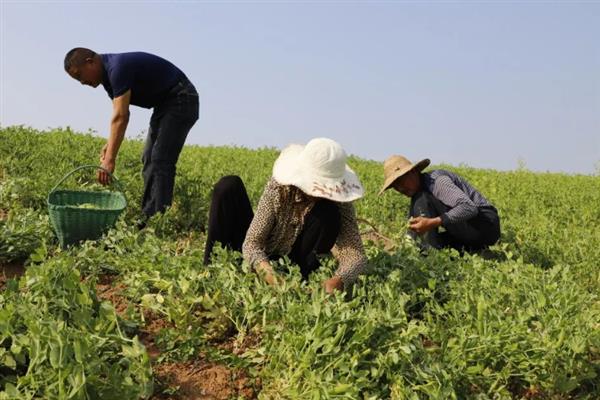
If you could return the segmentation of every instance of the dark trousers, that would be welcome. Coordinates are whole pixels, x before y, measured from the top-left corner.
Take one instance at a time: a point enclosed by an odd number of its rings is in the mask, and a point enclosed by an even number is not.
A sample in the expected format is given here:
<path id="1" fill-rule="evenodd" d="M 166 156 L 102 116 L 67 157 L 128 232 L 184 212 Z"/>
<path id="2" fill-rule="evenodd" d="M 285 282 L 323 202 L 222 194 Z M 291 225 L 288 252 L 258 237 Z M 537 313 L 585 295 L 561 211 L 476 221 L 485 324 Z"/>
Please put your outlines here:
<path id="1" fill-rule="evenodd" d="M 198 118 L 199 112 L 199 99 L 195 88 L 189 80 L 183 79 L 170 90 L 167 100 L 159 106 L 155 107 L 150 121 L 150 125 L 142 158 L 143 165 L 144 191 L 142 199 L 142 211 L 148 218 L 158 212 L 163 212 L 172 202 L 177 160 L 190 130 Z"/>
<path id="2" fill-rule="evenodd" d="M 451 247 L 461 251 L 476 251 L 487 247 L 495 243 L 500 238 L 500 227 L 499 218 L 496 209 L 491 207 L 480 207 L 477 215 L 469 220 L 445 226 L 445 232 L 439 232 L 439 228 L 428 232 L 421 237 L 425 245 L 440 249 L 444 247 Z M 449 207 L 444 204 L 430 193 L 422 191 L 412 196 L 409 213 L 410 217 L 422 216 L 433 218 L 441 215 L 449 210 Z M 409 230 L 409 234 L 416 238 L 416 234 Z"/>
<path id="3" fill-rule="evenodd" d="M 254 216 L 246 189 L 241 179 L 237 176 L 224 176 L 214 187 L 209 214 L 208 233 L 205 250 L 204 264 L 209 264 L 212 251 L 215 243 L 220 242 L 223 246 L 241 252 L 246 233 Z M 340 230 L 341 223 L 339 209 L 336 203 L 325 199 L 320 199 L 306 216 L 301 232 L 295 241 L 289 254 L 287 254 L 291 261 L 299 265 L 303 278 L 306 279 L 311 272 L 317 269 L 320 265 L 317 255 L 329 252 L 334 245 Z M 268 254 L 272 260 L 285 255 L 279 254 Z M 277 223 L 286 223 L 281 221 Z"/>

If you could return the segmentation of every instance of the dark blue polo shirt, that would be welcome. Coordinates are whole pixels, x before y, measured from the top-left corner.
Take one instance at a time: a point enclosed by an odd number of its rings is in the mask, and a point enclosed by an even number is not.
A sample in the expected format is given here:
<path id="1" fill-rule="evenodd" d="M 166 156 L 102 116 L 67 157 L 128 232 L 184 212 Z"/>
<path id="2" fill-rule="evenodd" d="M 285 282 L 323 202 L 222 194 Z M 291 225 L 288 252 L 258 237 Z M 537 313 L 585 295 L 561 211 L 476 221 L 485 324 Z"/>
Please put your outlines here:
<path id="1" fill-rule="evenodd" d="M 167 60 L 152 54 L 141 52 L 130 52 L 126 53 L 101 54 L 103 66 L 103 85 L 111 99 L 118 97 L 131 89 L 131 104 L 146 108 L 152 108 L 160 104 L 165 100 L 170 89 L 186 75 L 181 70 Z"/>

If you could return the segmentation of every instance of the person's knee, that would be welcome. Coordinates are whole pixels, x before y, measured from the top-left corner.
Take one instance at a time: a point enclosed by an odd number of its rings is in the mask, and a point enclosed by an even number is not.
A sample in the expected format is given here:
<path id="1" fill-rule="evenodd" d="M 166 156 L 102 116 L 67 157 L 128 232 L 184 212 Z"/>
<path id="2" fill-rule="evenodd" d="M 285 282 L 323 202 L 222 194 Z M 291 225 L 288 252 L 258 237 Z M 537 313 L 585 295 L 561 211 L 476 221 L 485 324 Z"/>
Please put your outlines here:
<path id="1" fill-rule="evenodd" d="M 494 244 L 500 239 L 501 233 L 500 227 L 499 223 L 495 223 L 491 228 L 487 238 L 487 243 L 485 244 L 489 246 Z"/>
<path id="2" fill-rule="evenodd" d="M 412 201 L 413 205 L 411 209 L 412 216 L 422 216 L 433 217 L 439 215 L 439 213 L 436 209 L 436 200 L 434 196 L 430 193 L 425 191 L 421 191 L 414 195 Z"/>
<path id="3" fill-rule="evenodd" d="M 413 201 L 417 204 L 421 204 L 431 206 L 434 202 L 434 196 L 430 193 L 426 191 L 421 191 L 416 193 L 413 197 Z"/>
<path id="4" fill-rule="evenodd" d="M 227 195 L 231 193 L 238 192 L 244 186 L 242 180 L 239 176 L 235 175 L 230 175 L 220 178 L 219 181 L 214 185 L 213 192 L 213 197 L 217 197 L 220 198 Z"/>
<path id="5" fill-rule="evenodd" d="M 174 176 L 176 173 L 176 167 L 175 163 L 174 163 L 169 160 L 162 159 L 152 159 L 150 168 L 153 172 L 153 174 L 161 176 Z"/>
<path id="6" fill-rule="evenodd" d="M 486 210 L 482 213 L 485 216 L 486 222 L 482 230 L 483 242 L 487 247 L 494 244 L 500 239 L 501 233 L 500 224 L 500 220 L 497 212 L 490 212 Z"/>

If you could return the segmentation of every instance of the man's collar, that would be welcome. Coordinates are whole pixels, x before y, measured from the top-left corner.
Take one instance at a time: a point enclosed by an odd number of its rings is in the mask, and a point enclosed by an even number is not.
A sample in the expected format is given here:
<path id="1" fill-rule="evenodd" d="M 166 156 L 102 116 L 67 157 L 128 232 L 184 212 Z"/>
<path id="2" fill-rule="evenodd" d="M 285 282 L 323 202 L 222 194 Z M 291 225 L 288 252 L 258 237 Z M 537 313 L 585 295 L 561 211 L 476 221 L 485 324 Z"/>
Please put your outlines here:
<path id="1" fill-rule="evenodd" d="M 421 185 L 420 189 L 421 191 L 425 190 L 430 191 L 431 186 L 433 182 L 433 180 L 430 174 L 428 173 L 421 172 L 420 175 L 420 185 Z"/>
<path id="2" fill-rule="evenodd" d="M 104 54 L 100 54 L 101 65 L 102 69 L 102 83 L 105 84 L 109 83 L 109 79 L 107 70 L 105 65 L 106 63 Z"/>

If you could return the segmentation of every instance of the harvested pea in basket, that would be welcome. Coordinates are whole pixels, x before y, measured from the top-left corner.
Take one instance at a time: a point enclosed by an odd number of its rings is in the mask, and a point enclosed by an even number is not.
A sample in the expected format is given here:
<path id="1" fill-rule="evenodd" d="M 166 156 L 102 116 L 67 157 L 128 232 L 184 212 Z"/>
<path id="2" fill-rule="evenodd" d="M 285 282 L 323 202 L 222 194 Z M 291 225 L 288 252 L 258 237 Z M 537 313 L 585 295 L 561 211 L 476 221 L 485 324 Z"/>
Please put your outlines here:
<path id="1" fill-rule="evenodd" d="M 85 165 L 76 168 L 64 176 L 49 193 L 47 201 L 51 224 L 59 240 L 61 247 L 65 248 L 69 245 L 75 244 L 81 241 L 98 239 L 115 224 L 118 218 L 126 207 L 127 203 L 120 184 L 113 174 L 101 167 L 92 165 Z M 108 173 L 111 179 L 111 183 L 115 184 L 119 190 L 94 191 L 90 190 L 59 190 L 57 189 L 69 176 L 82 169 L 101 169 Z"/>

